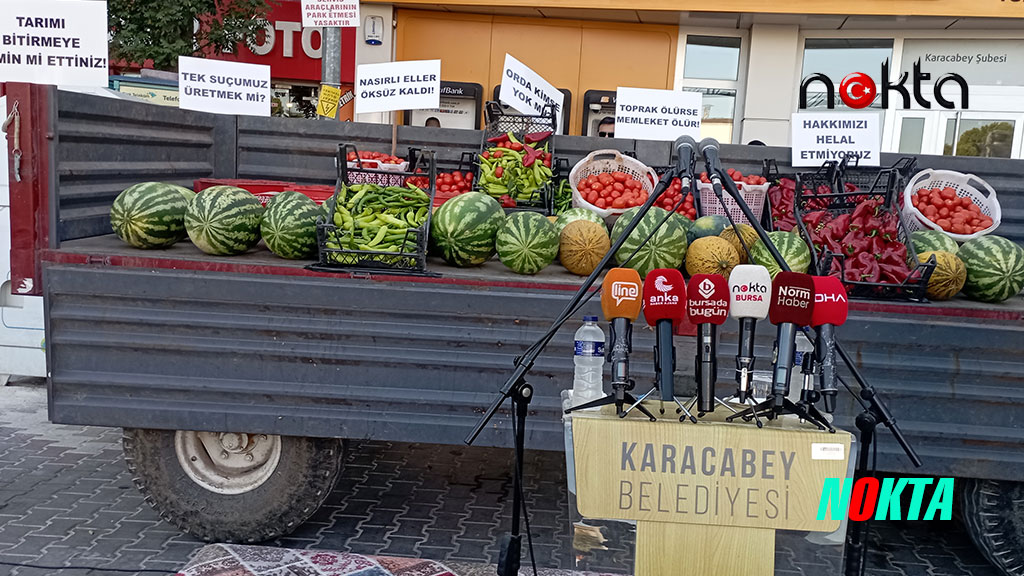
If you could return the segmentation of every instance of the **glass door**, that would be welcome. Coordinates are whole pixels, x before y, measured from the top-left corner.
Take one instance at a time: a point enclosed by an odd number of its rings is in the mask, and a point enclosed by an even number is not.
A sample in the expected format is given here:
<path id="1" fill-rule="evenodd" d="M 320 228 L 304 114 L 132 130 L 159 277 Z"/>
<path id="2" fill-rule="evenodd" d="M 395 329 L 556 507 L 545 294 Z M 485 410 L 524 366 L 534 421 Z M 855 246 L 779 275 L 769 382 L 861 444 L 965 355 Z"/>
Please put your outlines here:
<path id="1" fill-rule="evenodd" d="M 941 155 L 1003 158 L 1021 158 L 1022 133 L 1024 135 L 1024 114 L 1007 114 L 980 112 L 961 111 L 939 113 L 941 136 Z"/>

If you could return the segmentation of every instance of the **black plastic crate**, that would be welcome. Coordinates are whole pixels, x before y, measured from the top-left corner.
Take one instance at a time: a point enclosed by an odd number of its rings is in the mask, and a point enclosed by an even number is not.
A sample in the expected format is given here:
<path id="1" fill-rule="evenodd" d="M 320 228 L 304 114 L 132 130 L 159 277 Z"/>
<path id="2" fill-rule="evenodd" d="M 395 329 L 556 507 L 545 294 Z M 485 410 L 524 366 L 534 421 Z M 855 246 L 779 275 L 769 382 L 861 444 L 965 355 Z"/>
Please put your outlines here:
<path id="1" fill-rule="evenodd" d="M 891 195 L 899 205 L 902 192 L 915 172 L 917 163 L 916 159 L 911 157 L 903 157 L 891 166 L 885 167 L 862 167 L 858 165 L 859 158 L 852 156 L 847 156 L 837 165 L 837 190 L 842 191 L 853 192 L 853 186 L 856 190 L 873 194 L 882 190 Z"/>
<path id="2" fill-rule="evenodd" d="M 769 189 L 765 196 L 765 208 L 762 213 L 761 225 L 768 231 L 777 230 L 773 217 L 774 211 L 772 197 L 774 188 L 780 185 L 780 180 L 785 178 L 798 182 L 798 172 L 782 173 L 779 169 L 776 160 L 766 158 L 763 162 L 762 175 L 769 183 Z M 834 161 L 826 161 L 814 173 L 816 183 L 828 183 L 834 190 L 838 179 L 838 163 Z M 796 208 L 790 207 L 794 212 Z"/>
<path id="3" fill-rule="evenodd" d="M 483 153 L 494 145 L 488 139 L 511 134 L 522 143 L 527 133 L 544 132 L 552 132 L 546 143 L 553 160 L 551 168 L 554 174 L 546 184 L 536 189 L 528 197 L 518 198 L 517 190 L 509 190 L 511 196 L 516 202 L 516 206 L 506 208 L 506 212 L 527 210 L 549 215 L 553 213 L 553 197 L 559 175 L 557 171 L 557 160 L 554 156 L 553 136 L 556 130 L 557 122 L 554 106 L 546 105 L 541 115 L 521 115 L 505 113 L 497 102 L 490 101 L 485 104 L 485 128 L 482 133 L 480 149 L 474 160 L 476 174 L 474 189 L 485 193 L 483 172 L 480 160 Z"/>
<path id="4" fill-rule="evenodd" d="M 934 258 L 924 263 L 919 263 L 905 222 L 892 194 L 893 181 L 883 177 L 873 184 L 871 191 L 858 190 L 854 192 L 837 191 L 833 169 L 797 174 L 796 200 L 794 208 L 799 232 L 809 247 L 812 255 L 811 272 L 823 276 L 830 272 L 832 259 L 838 263 L 840 277 L 850 297 L 867 299 L 926 301 L 927 284 L 935 267 Z M 906 248 L 906 260 L 909 270 L 907 278 L 899 284 L 846 280 L 845 275 L 847 266 L 846 255 L 826 253 L 816 247 L 804 221 L 804 214 L 821 210 L 828 212 L 833 218 L 854 212 L 861 203 L 871 198 L 883 200 L 881 206 L 896 218 L 897 238 Z"/>
<path id="5" fill-rule="evenodd" d="M 346 153 L 356 149 L 352 146 L 342 144 L 338 150 L 338 177 L 334 196 L 325 203 L 332 220 L 320 220 L 317 225 L 319 260 L 311 269 L 336 271 L 354 269 L 421 273 L 425 272 L 429 232 L 436 181 L 436 164 L 434 152 L 417 150 L 410 154 L 410 168 L 406 171 L 393 171 L 348 167 L 345 161 Z M 422 202 L 426 211 L 424 220 L 417 228 L 407 227 L 402 236 L 389 241 L 399 246 L 393 250 L 378 250 L 370 248 L 356 249 L 337 247 L 349 234 L 362 234 L 336 225 L 333 219 L 341 194 L 345 193 L 344 201 L 349 202 L 354 196 L 347 194 L 352 186 L 368 184 L 383 187 L 405 188 L 408 178 L 427 176 L 429 184 L 423 192 L 428 198 Z M 363 246 L 371 244 L 374 240 L 363 235 Z M 358 202 L 350 207 L 354 212 L 359 206 Z M 352 213 L 352 218 L 360 218 L 360 214 Z M 399 214 L 388 214 L 392 217 L 400 218 Z M 378 227 L 374 236 L 384 227 Z M 385 233 L 384 238 L 395 235 Z"/>

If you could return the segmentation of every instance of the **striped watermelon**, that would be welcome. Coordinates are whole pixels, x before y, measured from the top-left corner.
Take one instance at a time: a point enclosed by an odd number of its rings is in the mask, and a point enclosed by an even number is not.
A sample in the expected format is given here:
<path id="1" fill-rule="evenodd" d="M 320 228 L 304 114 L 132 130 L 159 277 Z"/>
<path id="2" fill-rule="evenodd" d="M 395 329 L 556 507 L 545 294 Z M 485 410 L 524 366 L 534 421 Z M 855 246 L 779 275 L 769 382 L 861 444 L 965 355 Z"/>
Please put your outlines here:
<path id="1" fill-rule="evenodd" d="M 699 218 L 693 222 L 687 233 L 688 242 L 692 244 L 697 239 L 703 237 L 720 235 L 727 226 L 729 226 L 729 221 L 727 217 L 723 215 L 707 215 Z"/>
<path id="2" fill-rule="evenodd" d="M 942 251 L 956 254 L 959 248 L 958 243 L 943 232 L 934 230 L 919 230 L 911 233 L 910 239 L 916 253 L 919 255 L 925 252 Z"/>
<path id="3" fill-rule="evenodd" d="M 575 207 L 567 210 L 558 216 L 555 223 L 559 234 L 571 222 L 582 219 L 605 225 L 605 220 L 592 211 L 582 207 Z"/>
<path id="4" fill-rule="evenodd" d="M 198 193 L 189 205 L 185 218 L 185 226 L 192 241 L 200 250 L 212 255 L 232 255 L 244 253 L 258 243 L 260 238 L 260 225 L 264 210 L 260 202 L 255 196 L 240 188 L 229 186 L 213 186 Z"/>
<path id="5" fill-rule="evenodd" d="M 811 253 L 809 247 L 799 235 L 794 233 L 781 231 L 774 231 L 767 234 L 787 264 L 793 272 L 806 273 L 811 263 Z M 773 279 L 781 270 L 764 243 L 760 239 L 750 247 L 751 263 L 766 267 Z"/>
<path id="6" fill-rule="evenodd" d="M 431 241 L 447 263 L 460 267 L 478 266 L 492 257 L 495 252 L 495 241 L 498 231 L 505 219 L 504 212 L 496 200 L 485 194 L 478 192 L 469 192 L 454 197 L 448 200 L 437 209 L 431 220 Z"/>
<path id="7" fill-rule="evenodd" d="M 535 274 L 551 264 L 558 254 L 559 236 L 556 225 L 540 214 L 533 212 L 516 212 L 507 217 L 496 238 L 496 250 L 502 263 L 518 274 Z"/>
<path id="8" fill-rule="evenodd" d="M 675 212 L 659 227 L 669 212 L 659 207 L 652 207 L 650 211 L 646 214 L 615 255 L 616 262 L 623 266 L 635 269 L 643 276 L 657 268 L 678 268 L 683 263 L 688 245 L 686 235 L 687 225 L 683 222 L 687 218 Z M 621 236 L 640 207 L 632 207 L 620 215 L 613 228 L 611 238 L 613 243 Z M 656 231 L 631 260 L 626 261 L 656 227 Z"/>
<path id="9" fill-rule="evenodd" d="M 110 215 L 112 229 L 121 240 L 137 248 L 148 249 L 169 247 L 186 236 L 184 221 L 188 203 L 181 191 L 192 192 L 177 185 L 155 182 L 147 182 L 131 186 L 119 194 L 111 206 Z"/>
<path id="10" fill-rule="evenodd" d="M 317 217 L 322 215 L 322 210 L 311 198 L 294 191 L 284 191 L 274 196 L 267 204 L 260 228 L 263 239 L 269 249 L 279 257 L 291 259 L 311 258 L 317 251 L 316 223 Z"/>
<path id="11" fill-rule="evenodd" d="M 1001 302 L 1018 294 L 1024 286 L 1024 248 L 1003 237 L 988 235 L 969 240 L 962 245 L 956 254 L 966 266 L 967 276 L 963 289 L 964 294 L 971 299 L 987 302 Z"/>

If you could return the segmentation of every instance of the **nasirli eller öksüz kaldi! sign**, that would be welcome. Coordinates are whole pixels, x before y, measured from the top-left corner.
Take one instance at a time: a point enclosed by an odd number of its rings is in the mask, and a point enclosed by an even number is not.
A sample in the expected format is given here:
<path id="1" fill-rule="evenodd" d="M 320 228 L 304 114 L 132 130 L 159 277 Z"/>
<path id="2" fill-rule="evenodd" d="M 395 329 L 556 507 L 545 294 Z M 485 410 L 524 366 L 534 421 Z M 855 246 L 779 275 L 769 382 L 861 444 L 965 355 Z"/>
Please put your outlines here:
<path id="1" fill-rule="evenodd" d="M 73 86 L 108 86 L 108 33 L 106 1 L 0 0 L 0 81 Z"/>
<path id="2" fill-rule="evenodd" d="M 178 65 L 179 91 L 179 107 L 185 109 L 220 114 L 262 116 L 271 116 L 270 67 L 265 65 L 250 64 L 188 57 L 179 57 Z"/>
<path id="3" fill-rule="evenodd" d="M 618 87 L 616 98 L 615 136 L 619 138 L 672 141 L 686 134 L 699 140 L 703 109 L 702 94 L 695 92 L 623 87 Z"/>
<path id="4" fill-rule="evenodd" d="M 440 86 L 441 60 L 421 60 L 358 65 L 356 75 L 356 91 L 355 114 L 431 108 L 438 108 L 440 103 Z"/>
<path id="5" fill-rule="evenodd" d="M 800 112 L 793 114 L 791 121 L 792 165 L 796 167 L 817 167 L 828 161 L 839 161 L 848 155 L 856 157 L 860 166 L 880 166 L 880 114 L 876 112 Z"/>

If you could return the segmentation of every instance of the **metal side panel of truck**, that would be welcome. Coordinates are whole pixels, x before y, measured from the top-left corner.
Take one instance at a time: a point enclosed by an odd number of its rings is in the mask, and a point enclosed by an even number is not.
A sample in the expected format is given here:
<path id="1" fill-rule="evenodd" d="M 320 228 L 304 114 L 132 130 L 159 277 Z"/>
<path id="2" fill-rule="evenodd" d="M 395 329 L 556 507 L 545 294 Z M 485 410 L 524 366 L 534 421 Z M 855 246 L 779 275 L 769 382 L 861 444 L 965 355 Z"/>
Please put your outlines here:
<path id="1" fill-rule="evenodd" d="M 336 179 L 333 158 L 339 141 L 382 151 L 390 146 L 391 126 L 211 115 L 16 86 L 8 91 L 39 113 L 26 156 L 31 181 L 13 188 L 14 211 L 30 238 L 15 239 L 15 273 L 39 280 L 45 300 L 51 419 L 58 423 L 124 427 L 126 453 L 144 493 L 173 493 L 191 480 L 207 487 L 206 514 L 188 514 L 174 498 L 154 498 L 165 517 L 205 539 L 261 539 L 295 528 L 226 508 L 217 494 L 240 494 L 260 503 L 259 494 L 279 489 L 273 500 L 309 501 L 309 515 L 326 495 L 326 481 L 311 482 L 304 490 L 287 488 L 286 481 L 337 474 L 337 437 L 460 444 L 508 376 L 514 358 L 546 329 L 582 280 L 555 266 L 533 277 L 515 276 L 495 261 L 472 271 L 455 269 L 431 259 L 429 277 L 316 273 L 262 250 L 235 257 L 210 257 L 184 241 L 165 251 L 134 251 L 111 235 L 107 215 L 118 192 L 137 181 L 160 180 L 188 186 L 199 177 L 283 179 L 328 184 Z M 882 393 L 925 466 L 914 470 L 892 437 L 879 429 L 878 469 L 970 479 L 977 516 L 986 482 L 1015 487 L 1024 474 L 1024 305 L 1020 295 L 1002 304 L 988 305 L 957 299 L 940 305 L 855 300 L 838 336 L 862 372 Z M 529 449 L 563 450 L 559 392 L 572 384 L 571 338 L 579 319 L 567 323 L 528 376 L 535 389 L 526 438 Z M 1024 161 L 919 156 L 918 166 L 974 172 L 999 190 L 1004 220 L 999 232 L 1019 242 L 1024 238 Z M 454 168 L 462 151 L 478 149 L 480 132 L 399 127 L 401 144 L 438 150 L 441 170 Z M 670 163 L 670 143 L 558 136 L 553 148 L 572 163 L 593 149 L 611 147 L 633 152 L 652 166 Z M 788 148 L 723 146 L 723 162 L 746 173 L 759 171 L 766 156 L 788 167 Z M 504 409 L 480 437 L 479 444 L 511 446 L 510 413 Z M 636 329 L 634 374 L 652 374 L 652 331 Z M 732 321 L 723 328 L 720 382 L 731 382 L 736 326 Z M 246 475 L 246 481 L 219 486 L 204 477 L 220 458 Z M 851 431 L 860 406 L 850 394 L 841 394 L 835 423 Z M 680 378 L 692 375 L 693 338 L 677 337 Z M 764 323 L 758 341 L 759 368 L 767 369 L 775 330 Z M 237 457 L 253 455 L 282 469 L 265 477 Z M 596 298 L 579 316 L 598 312 Z M 883 166 L 902 156 L 883 155 Z"/>

